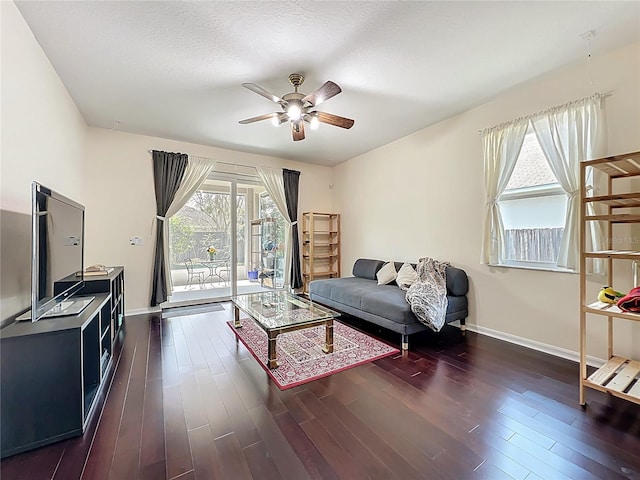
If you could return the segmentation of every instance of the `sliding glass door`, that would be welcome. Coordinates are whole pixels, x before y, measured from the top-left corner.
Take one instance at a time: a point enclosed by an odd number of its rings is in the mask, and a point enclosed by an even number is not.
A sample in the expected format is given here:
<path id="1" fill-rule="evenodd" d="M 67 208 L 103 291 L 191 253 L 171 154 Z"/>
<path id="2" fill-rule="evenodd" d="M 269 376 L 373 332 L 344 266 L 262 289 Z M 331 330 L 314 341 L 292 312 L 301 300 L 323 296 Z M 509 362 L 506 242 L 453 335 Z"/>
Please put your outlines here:
<path id="1" fill-rule="evenodd" d="M 248 293 L 269 288 L 281 288 L 283 283 L 284 221 L 257 177 L 237 177 L 227 174 L 213 173 L 180 211 L 170 219 L 170 263 L 173 288 L 170 303 L 194 304 L 215 300 L 223 300 L 238 293 Z M 262 231 L 260 237 L 255 236 L 255 224 L 261 217 L 273 219 L 274 230 L 267 232 Z M 254 256 L 258 250 L 261 256 Z"/>

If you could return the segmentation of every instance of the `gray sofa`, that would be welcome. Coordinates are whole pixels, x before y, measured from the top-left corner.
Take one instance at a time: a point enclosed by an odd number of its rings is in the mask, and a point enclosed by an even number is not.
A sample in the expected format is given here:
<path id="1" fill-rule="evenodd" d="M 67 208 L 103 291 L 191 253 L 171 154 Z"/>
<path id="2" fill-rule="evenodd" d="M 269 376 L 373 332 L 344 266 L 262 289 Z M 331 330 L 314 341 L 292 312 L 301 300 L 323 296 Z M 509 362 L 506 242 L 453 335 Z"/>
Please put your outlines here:
<path id="1" fill-rule="evenodd" d="M 406 292 L 400 289 L 395 282 L 385 285 L 378 285 L 376 274 L 386 262 L 380 260 L 358 259 L 353 266 L 353 277 L 335 278 L 312 281 L 309 286 L 309 295 L 311 300 L 401 334 L 403 351 L 408 349 L 408 335 L 429 329 L 415 317 L 405 298 Z M 447 324 L 460 319 L 461 329 L 465 330 L 465 320 L 468 315 L 468 304 L 466 295 L 468 291 L 468 278 L 464 270 L 449 266 L 446 270 L 446 280 L 448 305 L 445 320 Z M 402 267 L 402 262 L 394 262 L 397 271 Z"/>

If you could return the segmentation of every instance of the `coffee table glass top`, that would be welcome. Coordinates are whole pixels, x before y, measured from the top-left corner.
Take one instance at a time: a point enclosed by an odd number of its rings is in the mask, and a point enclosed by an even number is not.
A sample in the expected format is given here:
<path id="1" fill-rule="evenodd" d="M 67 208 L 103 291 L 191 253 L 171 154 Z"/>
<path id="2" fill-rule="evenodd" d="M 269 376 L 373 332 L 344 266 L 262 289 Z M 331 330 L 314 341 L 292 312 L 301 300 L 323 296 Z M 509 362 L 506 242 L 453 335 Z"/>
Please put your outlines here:
<path id="1" fill-rule="evenodd" d="M 339 313 L 322 306 L 305 298 L 293 295 L 283 291 L 273 290 L 275 291 L 246 294 L 231 297 L 232 302 L 240 309 L 260 323 L 263 329 L 268 330 L 300 325 L 340 316 Z"/>

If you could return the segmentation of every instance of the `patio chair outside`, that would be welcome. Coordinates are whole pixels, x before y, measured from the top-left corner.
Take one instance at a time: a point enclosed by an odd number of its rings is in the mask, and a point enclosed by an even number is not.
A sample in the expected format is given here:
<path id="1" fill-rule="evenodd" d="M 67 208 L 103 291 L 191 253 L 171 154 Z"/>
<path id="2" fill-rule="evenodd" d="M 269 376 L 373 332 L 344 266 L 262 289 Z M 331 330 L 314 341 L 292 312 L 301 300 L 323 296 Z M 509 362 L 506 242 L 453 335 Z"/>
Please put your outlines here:
<path id="1" fill-rule="evenodd" d="M 197 280 L 198 284 L 202 285 L 204 278 L 204 272 L 195 270 L 194 267 L 194 262 L 189 258 L 184 260 L 187 271 L 187 280 L 186 285 L 190 285 L 194 280 Z"/>
<path id="2" fill-rule="evenodd" d="M 230 252 L 226 251 L 221 251 L 218 257 L 219 261 L 220 261 L 220 265 L 216 267 L 216 274 L 225 284 L 225 285 L 229 282 L 230 278 Z"/>

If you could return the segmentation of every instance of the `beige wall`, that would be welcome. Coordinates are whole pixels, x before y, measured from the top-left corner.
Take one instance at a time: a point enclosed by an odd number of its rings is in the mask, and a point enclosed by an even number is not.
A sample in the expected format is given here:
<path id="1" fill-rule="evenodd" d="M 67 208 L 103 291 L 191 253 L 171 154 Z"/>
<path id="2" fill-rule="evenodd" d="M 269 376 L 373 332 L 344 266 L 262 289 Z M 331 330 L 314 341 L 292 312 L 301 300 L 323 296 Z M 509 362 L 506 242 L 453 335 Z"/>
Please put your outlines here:
<path id="1" fill-rule="evenodd" d="M 86 203 L 87 233 L 85 260 L 87 264 L 99 263 L 125 266 L 126 284 L 126 308 L 128 312 L 146 310 L 149 306 L 154 240 L 153 222 L 155 217 L 155 202 L 152 165 L 150 149 L 187 153 L 232 163 L 288 168 L 301 171 L 300 184 L 299 213 L 309 210 L 328 211 L 332 210 L 332 192 L 330 186 L 333 182 L 332 168 L 306 164 L 265 156 L 249 154 L 175 141 L 96 128 L 89 128 L 87 170 L 91 191 Z M 129 246 L 130 236 L 141 236 L 144 240 L 144 246 Z"/>
<path id="2" fill-rule="evenodd" d="M 0 2 L 2 29 L 1 176 L 1 211 L 0 262 L 1 272 L 0 295 L 1 301 L 0 322 L 30 306 L 30 236 L 31 182 L 36 180 L 86 206 L 86 221 L 85 263 L 117 264 L 126 266 L 126 308 L 128 312 L 146 309 L 149 305 L 151 269 L 153 252 L 152 222 L 155 215 L 155 206 L 150 149 L 177 151 L 243 164 L 291 168 L 301 170 L 299 210 L 332 210 L 332 172 L 330 168 L 167 140 L 87 127 L 77 108 L 13 2 Z M 128 240 L 131 235 L 144 236 L 145 244 L 141 247 L 130 247 Z"/>
<path id="3" fill-rule="evenodd" d="M 483 105 L 339 165 L 334 170 L 334 207 L 342 216 L 343 272 L 350 272 L 355 259 L 362 257 L 414 261 L 423 255 L 449 261 L 467 271 L 471 284 L 469 325 L 488 333 L 521 338 L 573 352 L 578 351 L 579 275 L 505 268 L 490 268 L 479 263 L 484 216 L 483 155 L 479 130 L 598 92 L 612 92 L 606 100 L 606 115 L 608 126 L 606 153 L 621 153 L 640 150 L 640 44 L 635 44 L 592 60 L 591 73 L 595 86 L 591 86 L 586 64 L 582 63 L 540 78 L 512 90 Z M 635 350 L 635 358 L 640 354 L 640 327 L 621 320 L 616 325 L 619 353 L 628 355 Z M 606 358 L 604 321 L 593 318 L 589 338 L 589 354 L 599 358 Z M 592 289 L 601 284 L 602 277 L 592 281 Z"/>
<path id="4" fill-rule="evenodd" d="M 30 306 L 30 235 L 31 182 L 35 180 L 81 203 L 85 201 L 85 143 L 87 127 L 77 108 L 13 2 L 4 1 L 0 3 L 1 23 L 1 131 L 0 196 L 1 227 L 0 244 L 0 322 L 13 314 Z"/>
<path id="5" fill-rule="evenodd" d="M 0 2 L 2 16 L 1 189 L 2 226 L 1 245 L 1 320 L 29 305 L 29 239 L 30 181 L 37 180 L 87 205 L 86 263 L 124 264 L 127 272 L 127 312 L 141 311 L 148 307 L 153 243 L 152 224 L 155 213 L 150 149 L 178 151 L 241 164 L 287 167 L 302 170 L 300 210 L 328 210 L 342 212 L 343 272 L 348 273 L 356 257 L 369 257 L 413 261 L 426 254 L 467 269 L 471 280 L 469 323 L 478 329 L 574 352 L 578 349 L 578 279 L 577 275 L 484 267 L 479 262 L 484 199 L 480 129 L 594 93 L 611 91 L 613 95 L 606 100 L 608 154 L 640 150 L 639 44 L 593 58 L 591 69 L 595 87 L 590 84 L 586 63 L 548 75 L 513 90 L 488 103 L 347 162 L 333 169 L 174 141 L 87 127 L 65 88 L 12 2 Z M 626 325 L 617 329 L 622 354 L 640 355 L 640 330 Z M 603 326 L 591 319 L 590 355 L 605 357 Z M 144 237 L 144 247 L 130 247 L 127 239 L 134 234 Z M 595 278 L 590 286 L 594 291 L 603 279 Z"/>

